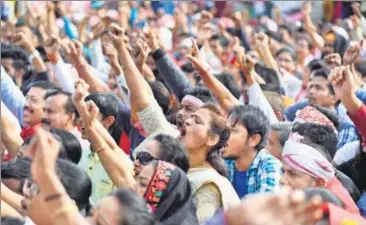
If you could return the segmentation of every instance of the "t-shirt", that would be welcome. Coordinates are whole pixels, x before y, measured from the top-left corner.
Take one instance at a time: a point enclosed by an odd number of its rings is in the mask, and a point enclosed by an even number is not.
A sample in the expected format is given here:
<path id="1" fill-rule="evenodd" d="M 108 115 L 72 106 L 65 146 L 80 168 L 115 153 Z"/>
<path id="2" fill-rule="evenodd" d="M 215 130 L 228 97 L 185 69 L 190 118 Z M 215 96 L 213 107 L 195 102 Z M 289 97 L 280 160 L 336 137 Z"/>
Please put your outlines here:
<path id="1" fill-rule="evenodd" d="M 247 177 L 247 171 L 235 171 L 233 186 L 239 197 L 240 198 L 244 197 L 247 193 L 246 183 Z"/>

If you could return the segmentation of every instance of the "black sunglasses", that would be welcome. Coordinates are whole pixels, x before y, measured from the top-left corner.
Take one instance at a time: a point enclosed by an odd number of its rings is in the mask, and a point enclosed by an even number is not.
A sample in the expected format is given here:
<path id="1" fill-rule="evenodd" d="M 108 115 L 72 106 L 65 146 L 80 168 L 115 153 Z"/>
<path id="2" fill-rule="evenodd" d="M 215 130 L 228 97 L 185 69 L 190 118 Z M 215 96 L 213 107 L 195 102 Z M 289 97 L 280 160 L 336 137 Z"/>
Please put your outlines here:
<path id="1" fill-rule="evenodd" d="M 145 151 L 141 151 L 136 154 L 136 160 L 138 160 L 142 165 L 146 165 L 152 161 L 155 160 L 159 160 L 155 158 L 151 155 L 151 154 Z"/>

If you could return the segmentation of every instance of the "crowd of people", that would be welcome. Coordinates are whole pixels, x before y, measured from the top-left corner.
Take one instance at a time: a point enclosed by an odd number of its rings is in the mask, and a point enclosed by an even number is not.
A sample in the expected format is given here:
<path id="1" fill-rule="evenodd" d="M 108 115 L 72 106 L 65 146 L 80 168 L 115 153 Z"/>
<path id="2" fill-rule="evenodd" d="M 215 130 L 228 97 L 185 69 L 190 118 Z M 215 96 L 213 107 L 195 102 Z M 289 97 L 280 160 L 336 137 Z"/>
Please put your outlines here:
<path id="1" fill-rule="evenodd" d="M 1 222 L 10 225 L 82 225 L 219 225 L 366 225 L 366 175 L 362 175 L 366 163 L 366 2 L 237 1 L 46 1 L 2 1 L 1 9 Z"/>

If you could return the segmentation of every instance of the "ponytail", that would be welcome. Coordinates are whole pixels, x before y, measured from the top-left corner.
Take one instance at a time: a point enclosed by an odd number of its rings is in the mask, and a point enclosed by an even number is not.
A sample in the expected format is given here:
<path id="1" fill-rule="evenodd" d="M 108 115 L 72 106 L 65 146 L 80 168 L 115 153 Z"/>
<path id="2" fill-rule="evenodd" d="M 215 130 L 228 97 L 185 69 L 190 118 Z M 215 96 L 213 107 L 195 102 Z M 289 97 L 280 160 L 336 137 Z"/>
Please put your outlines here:
<path id="1" fill-rule="evenodd" d="M 225 162 L 219 155 L 217 150 L 213 150 L 209 152 L 206 159 L 217 172 L 221 175 L 227 178 L 228 178 L 228 173 L 226 167 Z"/>

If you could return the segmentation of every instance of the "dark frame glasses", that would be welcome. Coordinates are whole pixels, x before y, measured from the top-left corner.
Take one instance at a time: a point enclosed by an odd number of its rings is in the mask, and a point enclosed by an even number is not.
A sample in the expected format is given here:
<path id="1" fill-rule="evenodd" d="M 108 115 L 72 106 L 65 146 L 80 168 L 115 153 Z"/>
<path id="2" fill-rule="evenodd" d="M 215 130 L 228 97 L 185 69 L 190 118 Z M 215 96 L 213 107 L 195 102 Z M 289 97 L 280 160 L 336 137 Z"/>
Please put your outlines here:
<path id="1" fill-rule="evenodd" d="M 136 160 L 138 160 L 140 164 L 145 165 L 146 165 L 155 160 L 159 160 L 155 158 L 148 152 L 144 151 L 141 151 L 136 154 Z"/>

